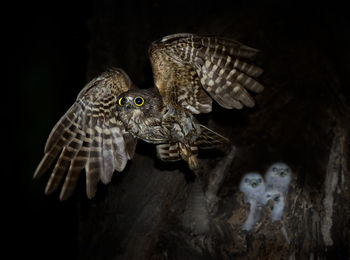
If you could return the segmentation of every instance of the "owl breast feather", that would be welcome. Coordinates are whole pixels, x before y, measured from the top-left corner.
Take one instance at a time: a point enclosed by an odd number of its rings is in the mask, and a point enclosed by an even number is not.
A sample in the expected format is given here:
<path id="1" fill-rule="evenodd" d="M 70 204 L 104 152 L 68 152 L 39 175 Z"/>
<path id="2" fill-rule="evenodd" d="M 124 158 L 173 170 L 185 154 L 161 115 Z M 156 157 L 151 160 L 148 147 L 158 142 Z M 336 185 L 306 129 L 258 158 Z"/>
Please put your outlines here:
<path id="1" fill-rule="evenodd" d="M 156 144 L 172 142 L 178 142 L 187 143 L 195 141 L 200 134 L 200 126 L 196 121 L 191 114 L 181 113 L 171 111 L 164 114 L 161 118 L 149 116 L 146 116 L 143 112 L 139 110 L 140 111 L 134 111 L 131 116 L 121 115 L 123 120 L 127 126 L 127 130 L 136 138 L 140 139 L 147 142 Z"/>
<path id="2" fill-rule="evenodd" d="M 156 117 L 148 117 L 140 110 L 136 110 L 129 113 L 120 113 L 120 117 L 123 122 L 125 126 L 127 131 L 131 133 L 135 138 L 140 139 L 147 142 L 157 144 L 166 142 L 168 140 L 169 132 L 166 128 L 162 127 L 161 120 Z"/>

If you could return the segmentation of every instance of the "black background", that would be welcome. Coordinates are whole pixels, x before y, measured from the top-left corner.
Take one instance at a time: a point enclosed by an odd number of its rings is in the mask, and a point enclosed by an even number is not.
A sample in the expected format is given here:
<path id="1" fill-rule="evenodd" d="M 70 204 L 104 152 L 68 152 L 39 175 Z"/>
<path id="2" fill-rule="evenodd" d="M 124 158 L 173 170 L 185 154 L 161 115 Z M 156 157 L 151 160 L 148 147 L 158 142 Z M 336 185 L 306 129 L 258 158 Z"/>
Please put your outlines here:
<path id="1" fill-rule="evenodd" d="M 8 144 L 9 152 L 5 161 L 6 169 L 6 180 L 2 183 L 4 194 L 3 198 L 5 206 L 2 211 L 5 218 L 3 225 L 5 243 L 4 247 L 11 259 L 18 257 L 27 257 L 39 259 L 70 259 L 77 256 L 77 202 L 76 198 L 61 204 L 56 196 L 44 196 L 46 178 L 34 181 L 32 177 L 37 165 L 40 161 L 47 136 L 56 122 L 74 101 L 80 89 L 86 82 L 87 44 L 89 37 L 86 21 L 91 15 L 92 3 L 88 1 L 84 3 L 55 2 L 45 3 L 13 3 L 3 10 L 3 15 L 7 15 L 2 22 L 5 33 L 6 47 L 3 51 L 7 60 L 7 90 L 9 95 L 4 100 L 6 132 L 5 144 Z"/>

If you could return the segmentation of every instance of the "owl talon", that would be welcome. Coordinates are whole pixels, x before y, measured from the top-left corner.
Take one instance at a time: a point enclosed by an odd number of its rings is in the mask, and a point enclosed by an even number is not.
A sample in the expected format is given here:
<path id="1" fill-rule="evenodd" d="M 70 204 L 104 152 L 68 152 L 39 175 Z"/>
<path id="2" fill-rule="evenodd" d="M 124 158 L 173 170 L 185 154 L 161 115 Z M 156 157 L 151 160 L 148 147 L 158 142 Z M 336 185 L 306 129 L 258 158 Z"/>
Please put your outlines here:
<path id="1" fill-rule="evenodd" d="M 196 155 L 191 155 L 188 159 L 189 168 L 193 171 L 197 170 L 199 167 L 198 160 Z"/>

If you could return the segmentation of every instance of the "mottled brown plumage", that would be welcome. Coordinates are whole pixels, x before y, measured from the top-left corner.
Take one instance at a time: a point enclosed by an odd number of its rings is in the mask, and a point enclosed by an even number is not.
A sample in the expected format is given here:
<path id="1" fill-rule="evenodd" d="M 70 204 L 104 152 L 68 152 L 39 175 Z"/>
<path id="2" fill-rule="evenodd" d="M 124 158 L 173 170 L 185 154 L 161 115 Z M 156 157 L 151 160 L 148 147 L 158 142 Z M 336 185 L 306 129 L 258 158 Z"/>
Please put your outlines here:
<path id="1" fill-rule="evenodd" d="M 156 144 L 158 158 L 165 161 L 185 160 L 194 171 L 198 166 L 197 156 L 198 148 L 208 149 L 229 141 L 228 139 L 199 124 L 192 114 L 211 112 L 213 99 L 226 108 L 254 107 L 254 100 L 246 90 L 258 93 L 264 89 L 254 78 L 261 74 L 262 70 L 249 62 L 258 51 L 235 41 L 214 37 L 203 37 L 190 34 L 176 34 L 167 36 L 158 41 L 153 42 L 149 49 L 149 53 L 154 76 L 155 88 L 141 89 L 136 88 L 122 69 L 112 69 L 103 73 L 86 85 L 73 105 L 55 126 L 48 139 L 45 149 L 45 154 L 33 177 L 39 177 L 58 159 L 47 185 L 45 192 L 49 194 L 55 190 L 64 178 L 64 182 L 60 195 L 61 200 L 68 198 L 74 189 L 81 171 L 86 170 L 86 191 L 89 198 L 93 198 L 99 180 L 106 184 L 110 182 L 114 170 L 122 171 L 128 160 L 133 157 L 137 139 Z"/>
<path id="2" fill-rule="evenodd" d="M 110 182 L 114 170 L 122 171 L 126 164 L 127 160 L 132 158 L 135 151 L 136 141 L 131 134 L 126 131 L 122 122 L 118 119 L 116 97 L 126 91 L 133 87 L 129 77 L 120 69 L 107 71 L 87 84 L 78 96 L 77 100 L 64 116 L 60 120 L 53 129 L 47 141 L 45 148 L 45 154 L 34 175 L 35 178 L 40 176 L 47 171 L 51 164 L 53 164 L 59 154 L 59 158 L 50 177 L 46 187 L 45 194 L 51 194 L 58 186 L 68 170 L 60 195 L 60 199 L 63 200 L 69 197 L 74 189 L 80 173 L 82 169 L 86 169 L 86 189 L 87 195 L 90 199 L 95 195 L 97 183 L 100 179 L 105 183 Z"/>

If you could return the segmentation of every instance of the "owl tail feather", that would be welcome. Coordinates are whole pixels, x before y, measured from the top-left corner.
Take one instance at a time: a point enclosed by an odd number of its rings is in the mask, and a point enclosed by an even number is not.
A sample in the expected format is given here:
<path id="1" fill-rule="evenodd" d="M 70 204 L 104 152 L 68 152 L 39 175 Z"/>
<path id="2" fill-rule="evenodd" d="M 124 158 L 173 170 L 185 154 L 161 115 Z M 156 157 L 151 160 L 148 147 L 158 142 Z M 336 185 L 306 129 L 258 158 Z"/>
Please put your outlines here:
<path id="1" fill-rule="evenodd" d="M 198 169 L 199 166 L 197 158 L 198 151 L 198 147 L 205 149 L 209 149 L 218 147 L 219 145 L 226 144 L 230 143 L 230 140 L 202 125 L 200 125 L 201 134 L 194 143 L 187 144 L 179 142 L 175 142 L 160 144 L 156 146 L 158 158 L 164 161 L 178 161 L 182 159 L 188 162 L 189 168 L 194 171 L 194 170 Z"/>
<path id="2" fill-rule="evenodd" d="M 199 167 L 197 158 L 198 150 L 197 145 L 193 144 L 186 144 L 178 142 L 174 142 L 170 143 L 162 144 L 157 145 L 157 157 L 163 161 L 177 161 L 182 159 L 188 162 L 190 169 L 195 170 Z"/>
<path id="3" fill-rule="evenodd" d="M 179 151 L 179 147 L 178 143 L 174 142 L 172 143 L 168 143 L 160 144 L 156 146 L 158 159 L 159 158 L 163 161 L 176 161 L 181 160 L 181 157 Z"/>
<path id="4" fill-rule="evenodd" d="M 196 145 L 202 149 L 210 149 L 215 148 L 221 145 L 230 143 L 230 140 L 227 138 L 202 125 L 200 125 L 201 134 L 200 135 L 195 142 Z"/>

